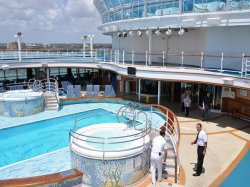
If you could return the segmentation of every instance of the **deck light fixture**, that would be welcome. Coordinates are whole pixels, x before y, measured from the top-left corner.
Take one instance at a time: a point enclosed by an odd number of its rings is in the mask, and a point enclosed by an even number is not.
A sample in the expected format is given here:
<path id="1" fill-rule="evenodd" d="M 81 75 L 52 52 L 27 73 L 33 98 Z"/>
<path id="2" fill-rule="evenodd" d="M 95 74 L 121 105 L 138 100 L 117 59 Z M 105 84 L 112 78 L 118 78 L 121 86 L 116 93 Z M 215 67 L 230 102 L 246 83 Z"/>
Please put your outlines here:
<path id="1" fill-rule="evenodd" d="M 185 31 L 181 26 L 180 29 L 178 33 L 179 35 L 183 35 Z"/>
<path id="2" fill-rule="evenodd" d="M 150 36 L 150 32 L 151 32 L 148 28 L 145 33 L 146 33 L 147 36 Z"/>
<path id="3" fill-rule="evenodd" d="M 143 34 L 143 33 L 140 29 L 137 31 L 137 34 L 140 38 Z"/>
<path id="4" fill-rule="evenodd" d="M 129 36 L 133 37 L 134 36 L 134 32 L 133 31 L 129 31 Z"/>
<path id="5" fill-rule="evenodd" d="M 118 32 L 117 35 L 118 37 L 122 37 L 122 33 Z"/>
<path id="6" fill-rule="evenodd" d="M 122 34 L 123 37 L 127 37 L 127 32 L 124 31 Z"/>
<path id="7" fill-rule="evenodd" d="M 172 29 L 171 31 L 170 26 L 166 32 L 166 36 L 167 34 L 168 36 L 172 34 Z"/>
<path id="8" fill-rule="evenodd" d="M 161 32 L 158 26 L 157 29 L 155 32 L 156 35 L 159 36 L 161 35 Z"/>

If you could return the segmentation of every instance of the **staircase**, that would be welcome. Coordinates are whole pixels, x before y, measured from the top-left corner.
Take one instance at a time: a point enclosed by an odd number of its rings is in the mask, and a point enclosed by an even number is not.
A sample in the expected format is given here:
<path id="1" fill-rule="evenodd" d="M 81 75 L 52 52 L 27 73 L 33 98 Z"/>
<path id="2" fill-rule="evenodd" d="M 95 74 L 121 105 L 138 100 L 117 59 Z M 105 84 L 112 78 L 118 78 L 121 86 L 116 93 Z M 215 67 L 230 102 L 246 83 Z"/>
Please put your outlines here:
<path id="1" fill-rule="evenodd" d="M 59 106 L 55 93 L 46 92 L 44 93 L 45 101 L 45 110 L 59 110 Z"/>
<path id="2" fill-rule="evenodd" d="M 167 156 L 166 165 L 163 166 L 163 175 L 164 179 L 166 177 L 172 181 L 175 181 L 175 151 L 173 146 L 171 142 L 168 134 L 166 134 L 165 138 L 167 142 L 168 151 L 167 152 Z M 159 135 L 159 131 L 154 130 L 152 129 L 150 133 L 150 139 L 153 140 L 153 138 Z"/>

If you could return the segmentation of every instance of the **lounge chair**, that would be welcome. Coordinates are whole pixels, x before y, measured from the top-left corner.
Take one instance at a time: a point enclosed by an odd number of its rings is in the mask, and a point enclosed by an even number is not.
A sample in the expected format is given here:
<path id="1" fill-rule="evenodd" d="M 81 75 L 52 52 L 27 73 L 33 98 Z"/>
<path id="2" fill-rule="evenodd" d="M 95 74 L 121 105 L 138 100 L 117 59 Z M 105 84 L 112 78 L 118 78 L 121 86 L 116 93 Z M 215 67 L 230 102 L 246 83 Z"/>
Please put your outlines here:
<path id="1" fill-rule="evenodd" d="M 80 98 L 82 96 L 81 91 L 81 85 L 75 85 L 74 91 L 75 97 Z"/>
<path id="2" fill-rule="evenodd" d="M 67 98 L 74 98 L 75 97 L 74 93 L 74 89 L 73 85 L 68 85 L 67 88 Z"/>
<path id="3" fill-rule="evenodd" d="M 104 97 L 111 97 L 111 85 L 105 85 Z"/>
<path id="4" fill-rule="evenodd" d="M 116 97 L 116 94 L 113 88 L 113 86 L 111 86 L 111 92 L 110 96 L 112 97 Z"/>
<path id="5" fill-rule="evenodd" d="M 99 94 L 100 89 L 100 85 L 94 85 L 94 91 L 93 96 L 98 96 Z"/>
<path id="6" fill-rule="evenodd" d="M 16 86 L 17 90 L 23 90 L 24 88 L 24 86 L 22 85 L 18 85 Z"/>
<path id="7" fill-rule="evenodd" d="M 63 89 L 67 91 L 67 86 L 70 85 L 72 85 L 67 81 L 61 81 L 62 87 Z"/>
<path id="8" fill-rule="evenodd" d="M 86 89 L 86 93 L 85 96 L 90 97 L 88 96 L 92 96 L 93 85 L 87 85 Z"/>
<path id="9" fill-rule="evenodd" d="M 13 86 L 8 86 L 9 90 L 17 90 L 17 86 L 15 85 L 11 85 Z"/>

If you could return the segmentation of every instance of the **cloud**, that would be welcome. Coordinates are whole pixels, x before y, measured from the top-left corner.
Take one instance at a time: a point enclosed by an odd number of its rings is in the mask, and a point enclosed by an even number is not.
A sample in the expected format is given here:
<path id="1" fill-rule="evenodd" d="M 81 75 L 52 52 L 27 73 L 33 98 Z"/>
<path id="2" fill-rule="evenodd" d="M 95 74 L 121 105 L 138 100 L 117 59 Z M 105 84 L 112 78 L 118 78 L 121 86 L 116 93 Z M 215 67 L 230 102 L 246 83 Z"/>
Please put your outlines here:
<path id="1" fill-rule="evenodd" d="M 13 35 L 19 31 L 23 32 L 23 40 L 31 42 L 45 42 L 49 43 L 56 42 L 81 42 L 80 38 L 84 34 L 95 34 L 100 42 L 108 42 L 110 41 L 109 37 L 103 36 L 100 31 L 97 30 L 97 26 L 101 24 L 101 19 L 96 8 L 95 7 L 92 0 L 0 0 L 0 30 L 1 28 L 0 42 L 10 42 L 14 40 Z"/>

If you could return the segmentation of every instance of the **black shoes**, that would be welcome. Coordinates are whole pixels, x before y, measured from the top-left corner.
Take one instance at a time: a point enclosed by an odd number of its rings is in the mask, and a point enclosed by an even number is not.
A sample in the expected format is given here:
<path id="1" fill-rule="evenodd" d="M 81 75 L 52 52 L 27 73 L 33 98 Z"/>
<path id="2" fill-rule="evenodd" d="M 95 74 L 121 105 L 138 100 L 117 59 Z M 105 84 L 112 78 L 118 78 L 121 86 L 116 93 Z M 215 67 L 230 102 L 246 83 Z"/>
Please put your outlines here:
<path id="1" fill-rule="evenodd" d="M 200 176 L 200 174 L 196 173 L 194 173 L 193 176 Z"/>

